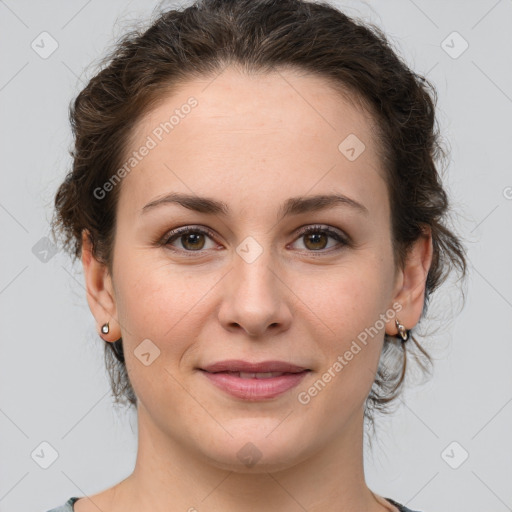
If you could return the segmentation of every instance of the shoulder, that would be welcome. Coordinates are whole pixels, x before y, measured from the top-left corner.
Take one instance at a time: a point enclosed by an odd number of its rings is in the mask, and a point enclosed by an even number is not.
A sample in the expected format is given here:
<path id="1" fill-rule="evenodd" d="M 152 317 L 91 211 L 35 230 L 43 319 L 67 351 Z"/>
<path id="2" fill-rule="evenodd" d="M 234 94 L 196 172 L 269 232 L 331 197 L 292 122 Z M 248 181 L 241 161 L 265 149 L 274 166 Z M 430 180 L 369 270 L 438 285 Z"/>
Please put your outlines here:
<path id="1" fill-rule="evenodd" d="M 397 507 L 400 512 L 421 512 L 419 511 L 413 510 L 408 508 L 402 504 L 390 498 L 386 498 L 388 497 L 384 498 L 391 503 L 396 507 Z"/>
<path id="2" fill-rule="evenodd" d="M 56 508 L 46 511 L 49 512 L 74 512 L 73 504 L 80 498 L 76 497 L 71 497 L 66 503 Z"/>

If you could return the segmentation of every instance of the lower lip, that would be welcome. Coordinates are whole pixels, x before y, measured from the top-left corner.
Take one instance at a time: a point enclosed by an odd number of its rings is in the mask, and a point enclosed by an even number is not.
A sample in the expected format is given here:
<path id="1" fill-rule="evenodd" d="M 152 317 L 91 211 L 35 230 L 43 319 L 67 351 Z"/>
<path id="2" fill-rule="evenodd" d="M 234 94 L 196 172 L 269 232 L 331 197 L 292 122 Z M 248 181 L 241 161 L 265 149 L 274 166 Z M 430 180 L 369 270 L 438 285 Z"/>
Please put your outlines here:
<path id="1" fill-rule="evenodd" d="M 210 373 L 203 370 L 202 372 L 214 385 L 235 397 L 250 401 L 264 400 L 273 398 L 293 388 L 298 385 L 308 372 L 307 370 L 297 373 L 289 373 L 281 376 L 262 379 L 250 378 L 241 378 L 237 376 L 226 373 Z"/>

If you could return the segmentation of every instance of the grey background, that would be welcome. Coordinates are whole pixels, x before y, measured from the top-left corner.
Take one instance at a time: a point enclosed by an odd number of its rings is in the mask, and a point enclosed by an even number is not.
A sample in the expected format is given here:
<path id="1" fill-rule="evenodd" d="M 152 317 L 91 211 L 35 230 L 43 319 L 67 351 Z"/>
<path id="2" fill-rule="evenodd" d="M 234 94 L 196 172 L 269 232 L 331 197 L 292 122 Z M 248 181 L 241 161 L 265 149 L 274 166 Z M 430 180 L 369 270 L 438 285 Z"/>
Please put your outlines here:
<path id="1" fill-rule="evenodd" d="M 136 415 L 113 409 L 103 361 L 103 350 L 85 299 L 81 270 L 63 253 L 44 252 L 54 193 L 69 167 L 70 130 L 67 117 L 68 105 L 94 70 L 92 65 L 120 34 L 151 13 L 156 3 L 148 1 L 0 1 L 0 125 L 1 163 L 0 210 L 2 263 L 0 269 L 0 511 L 44 511 L 63 503 L 70 497 L 97 493 L 131 474 L 136 454 Z M 470 263 L 466 306 L 457 317 L 458 294 L 450 283 L 433 300 L 432 321 L 423 327 L 436 331 L 426 346 L 435 359 L 434 378 L 409 388 L 393 417 L 378 419 L 379 438 L 372 452 L 365 452 L 367 483 L 374 491 L 425 512 L 451 511 L 512 510 L 512 275 L 512 175 L 510 162 L 512 99 L 512 0 L 458 1 L 397 0 L 384 2 L 336 2 L 347 14 L 364 18 L 382 27 L 414 70 L 428 76 L 439 92 L 438 117 L 442 131 L 451 146 L 451 162 L 445 179 L 456 213 L 452 222 L 468 244 Z M 59 45 L 54 53 L 44 59 L 30 46 L 34 40 L 43 52 L 40 34 L 46 30 Z M 39 466 L 52 452 L 41 442 L 48 442 L 59 456 L 46 470 Z M 457 31 L 470 46 L 455 59 L 445 51 L 447 43 L 458 54 L 464 41 L 452 32 Z M 51 39 L 45 39 L 44 51 L 51 49 Z"/>

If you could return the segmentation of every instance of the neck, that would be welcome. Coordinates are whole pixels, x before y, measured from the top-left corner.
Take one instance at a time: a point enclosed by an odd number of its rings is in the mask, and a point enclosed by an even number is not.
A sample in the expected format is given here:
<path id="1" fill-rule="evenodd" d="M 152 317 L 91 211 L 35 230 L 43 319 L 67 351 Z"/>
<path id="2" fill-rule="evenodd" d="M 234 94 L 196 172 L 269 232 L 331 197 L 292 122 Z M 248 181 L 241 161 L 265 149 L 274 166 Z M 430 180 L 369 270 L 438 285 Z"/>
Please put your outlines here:
<path id="1" fill-rule="evenodd" d="M 363 415 L 361 410 L 348 421 L 342 434 L 336 434 L 331 444 L 311 448 L 301 461 L 286 467 L 281 464 L 261 466 L 256 464 L 250 468 L 233 462 L 231 467 L 222 467 L 179 439 L 170 438 L 152 422 L 140 402 L 138 412 L 138 451 L 135 469 L 130 476 L 115 487 L 111 511 L 150 510 L 154 512 L 185 511 L 195 512 L 204 510 L 248 512 L 274 510 L 289 512 L 300 510 L 331 512 L 348 512 L 397 510 L 390 503 L 372 493 L 365 483 L 363 463 Z"/>

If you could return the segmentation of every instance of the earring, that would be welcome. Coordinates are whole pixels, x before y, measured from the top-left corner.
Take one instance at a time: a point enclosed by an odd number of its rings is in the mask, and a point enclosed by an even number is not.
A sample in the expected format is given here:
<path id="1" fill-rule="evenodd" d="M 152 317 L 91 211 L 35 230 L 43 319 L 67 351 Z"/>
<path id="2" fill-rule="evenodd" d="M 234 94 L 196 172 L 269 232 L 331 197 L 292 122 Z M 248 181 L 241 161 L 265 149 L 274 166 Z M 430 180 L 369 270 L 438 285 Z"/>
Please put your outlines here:
<path id="1" fill-rule="evenodd" d="M 101 332 L 104 334 L 108 334 L 109 332 L 109 322 L 106 322 L 101 328 Z"/>
<path id="2" fill-rule="evenodd" d="M 409 333 L 410 331 L 405 328 L 403 324 L 402 325 L 398 319 L 395 320 L 395 321 L 398 332 L 398 335 L 395 337 L 400 337 L 402 341 L 402 342 L 406 342 L 409 338 Z"/>

